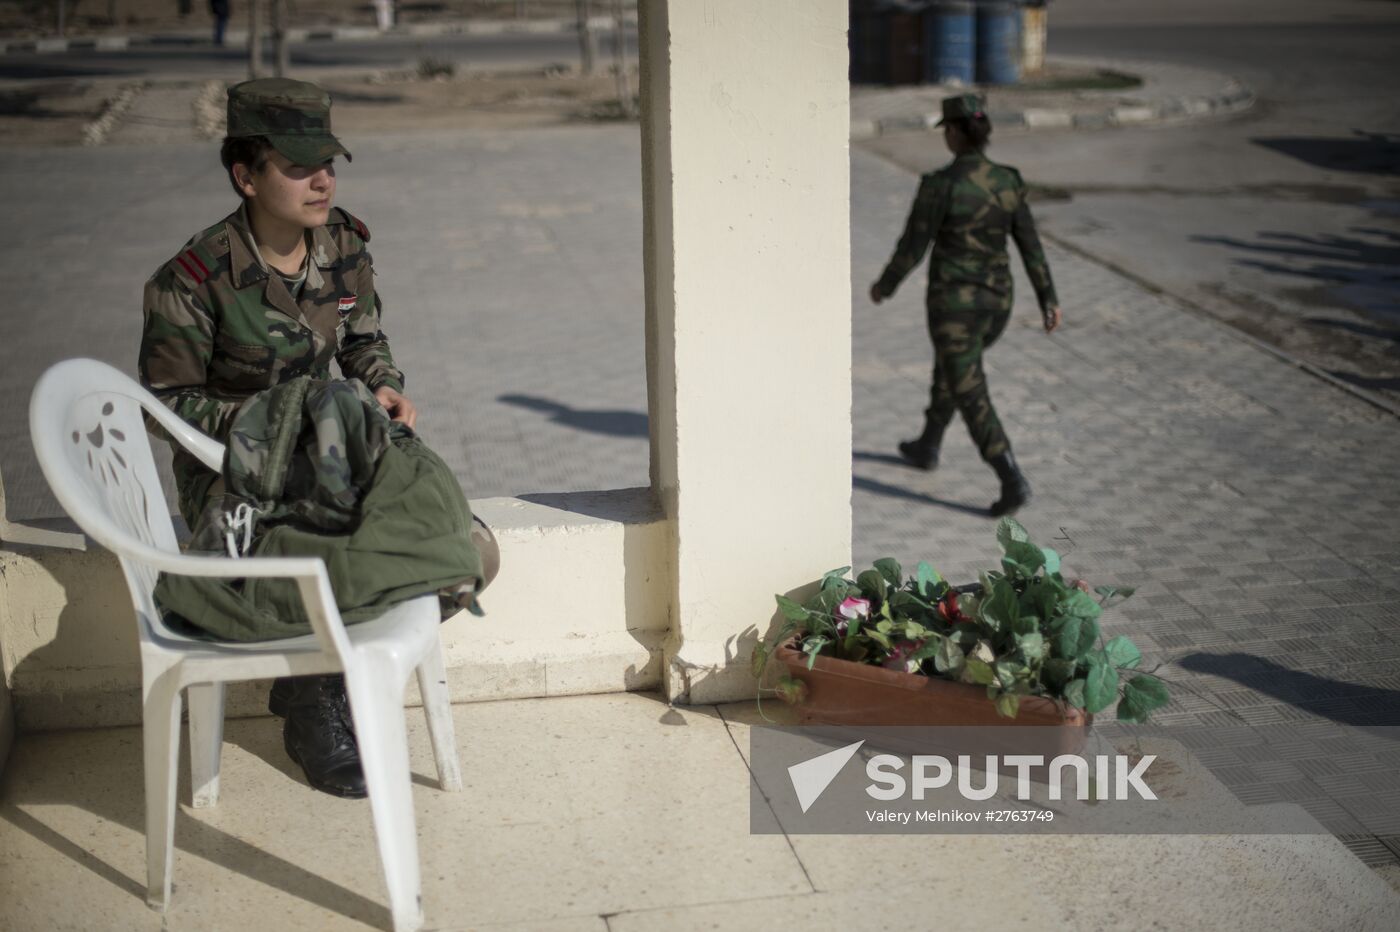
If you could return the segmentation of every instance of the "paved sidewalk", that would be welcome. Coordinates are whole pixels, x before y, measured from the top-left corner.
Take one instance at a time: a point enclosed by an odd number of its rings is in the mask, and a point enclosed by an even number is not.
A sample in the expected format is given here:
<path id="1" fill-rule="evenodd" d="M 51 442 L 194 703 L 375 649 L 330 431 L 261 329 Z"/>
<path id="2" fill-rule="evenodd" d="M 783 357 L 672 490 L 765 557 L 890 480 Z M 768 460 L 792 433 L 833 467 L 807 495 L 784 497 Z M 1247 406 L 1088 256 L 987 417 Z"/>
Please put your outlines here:
<path id="1" fill-rule="evenodd" d="M 1168 720 L 1305 731 L 1310 725 L 1400 723 L 1400 549 L 1393 529 L 1400 500 L 1400 422 L 1085 259 L 1051 248 L 1050 259 L 1069 319 L 1062 333 L 1045 338 L 1020 280 L 1021 306 L 989 363 L 991 388 L 1037 496 L 1020 517 L 1035 536 L 1064 550 L 1070 570 L 1093 581 L 1137 584 L 1139 595 L 1108 617 L 1180 683 Z M 432 133 L 347 140 L 358 158 L 341 172 L 341 201 L 369 221 L 388 312 L 386 322 L 430 442 L 447 458 L 473 497 L 647 484 L 642 327 L 641 204 L 636 127 L 617 126 L 507 133 Z M 133 371 L 141 281 L 187 234 L 229 209 L 231 199 L 210 145 L 0 151 L 0 196 L 18 219 L 0 231 L 0 274 L 25 286 L 4 309 L 7 334 L 0 389 L 17 402 L 0 412 L 0 460 L 13 518 L 55 513 L 29 452 L 23 402 L 42 368 L 67 355 L 94 355 Z M 931 362 L 921 308 L 921 271 L 890 302 L 875 309 L 863 296 L 896 240 L 916 181 L 911 174 L 854 151 L 852 240 L 855 553 L 861 564 L 888 554 L 909 565 L 927 558 L 952 578 L 968 577 L 996 556 L 985 505 L 995 497 L 995 482 L 955 424 L 937 474 L 910 471 L 892 460 L 893 444 L 917 428 Z M 1243 759 L 1223 765 L 1252 796 L 1344 811 L 1351 793 L 1345 780 L 1261 767 Z M 1369 863 L 1399 869 L 1400 826 L 1345 839 Z M 1364 776 L 1392 780 L 1396 762 L 1373 758 Z"/>

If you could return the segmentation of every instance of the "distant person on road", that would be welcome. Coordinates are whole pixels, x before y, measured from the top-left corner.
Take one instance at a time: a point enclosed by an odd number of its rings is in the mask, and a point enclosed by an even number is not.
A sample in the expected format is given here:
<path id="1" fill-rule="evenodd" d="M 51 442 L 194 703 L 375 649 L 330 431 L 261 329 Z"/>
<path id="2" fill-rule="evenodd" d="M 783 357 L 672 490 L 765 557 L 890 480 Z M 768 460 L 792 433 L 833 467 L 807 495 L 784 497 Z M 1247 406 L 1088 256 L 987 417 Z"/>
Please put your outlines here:
<path id="1" fill-rule="evenodd" d="M 941 121 L 946 145 L 956 158 L 943 169 L 923 175 L 904 231 L 895 252 L 879 279 L 870 286 L 870 298 L 876 305 L 892 295 L 904 277 L 917 266 L 932 243 L 926 306 L 934 354 L 932 386 L 922 434 L 898 445 L 900 456 L 912 466 L 929 471 L 937 466 L 942 437 L 955 412 L 960 412 L 983 459 L 992 466 L 1001 482 L 1000 498 L 989 507 L 993 516 L 1011 514 L 1030 500 L 1031 489 L 1016 462 L 988 392 L 981 356 L 1005 330 L 1014 303 L 1006 240 L 1008 235 L 1015 239 L 1039 303 L 1046 333 L 1054 332 L 1062 318 L 1050 273 L 1028 206 L 1026 185 L 1016 169 L 991 162 L 984 153 L 992 127 L 977 95 L 965 94 L 943 100 Z"/>
<path id="2" fill-rule="evenodd" d="M 230 0 L 210 0 L 210 9 L 214 18 L 213 41 L 216 46 L 225 46 L 225 33 L 230 14 Z"/>

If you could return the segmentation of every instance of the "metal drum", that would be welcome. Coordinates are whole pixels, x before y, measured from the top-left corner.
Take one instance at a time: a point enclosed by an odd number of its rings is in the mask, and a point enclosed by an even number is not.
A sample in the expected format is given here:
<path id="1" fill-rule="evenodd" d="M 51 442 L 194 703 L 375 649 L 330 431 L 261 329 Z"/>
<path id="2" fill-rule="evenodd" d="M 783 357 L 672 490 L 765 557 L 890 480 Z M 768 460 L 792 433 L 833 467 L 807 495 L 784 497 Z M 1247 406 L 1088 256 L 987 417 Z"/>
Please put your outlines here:
<path id="1" fill-rule="evenodd" d="M 938 0 L 926 6 L 923 15 L 924 83 L 973 83 L 975 76 L 974 64 L 976 48 L 974 37 L 977 18 L 974 14 L 975 4 L 966 0 Z"/>
<path id="2" fill-rule="evenodd" d="M 1019 7 L 1013 2 L 981 2 L 976 7 L 976 81 L 982 84 L 1014 84 L 1019 78 Z"/>

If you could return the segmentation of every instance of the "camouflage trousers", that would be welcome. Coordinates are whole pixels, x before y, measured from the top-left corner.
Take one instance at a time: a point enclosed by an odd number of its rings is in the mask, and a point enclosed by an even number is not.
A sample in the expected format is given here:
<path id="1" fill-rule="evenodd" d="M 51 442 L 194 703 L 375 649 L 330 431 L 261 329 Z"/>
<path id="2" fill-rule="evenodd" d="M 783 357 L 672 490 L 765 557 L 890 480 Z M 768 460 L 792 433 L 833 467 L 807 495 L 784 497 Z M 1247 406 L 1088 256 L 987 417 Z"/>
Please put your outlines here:
<path id="1" fill-rule="evenodd" d="M 960 412 L 983 459 L 988 461 L 1009 450 L 1009 442 L 990 398 L 983 363 L 983 354 L 1003 334 L 1011 313 L 1010 301 L 992 292 L 976 289 L 980 294 L 972 301 L 929 301 L 928 323 L 935 356 L 929 406 L 925 413 L 924 442 L 937 443 L 955 414 Z M 961 293 L 969 289 L 958 288 L 957 298 L 969 297 Z"/>

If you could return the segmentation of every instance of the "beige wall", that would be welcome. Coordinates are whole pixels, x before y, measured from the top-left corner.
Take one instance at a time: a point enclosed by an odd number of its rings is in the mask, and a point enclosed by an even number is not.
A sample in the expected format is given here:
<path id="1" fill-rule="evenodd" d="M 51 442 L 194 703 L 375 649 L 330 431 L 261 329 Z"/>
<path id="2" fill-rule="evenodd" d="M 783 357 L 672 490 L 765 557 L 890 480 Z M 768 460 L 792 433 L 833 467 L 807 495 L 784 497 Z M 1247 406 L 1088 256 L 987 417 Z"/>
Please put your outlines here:
<path id="1" fill-rule="evenodd" d="M 502 551 L 502 571 L 483 597 L 486 618 L 461 614 L 445 623 L 442 631 L 454 699 L 461 701 L 643 689 L 660 684 L 661 642 L 668 628 L 669 563 L 667 548 L 671 535 L 649 489 L 532 496 L 532 500 L 486 499 L 473 505 L 496 532 Z M 102 550 L 11 543 L 0 551 L 0 689 L 0 730 L 12 695 L 18 727 L 23 731 L 138 723 L 140 719 L 140 667 L 132 609 L 116 559 Z M 262 714 L 267 689 L 250 683 L 229 689 L 229 715 Z"/>
<path id="2" fill-rule="evenodd" d="M 675 532 L 671 630 L 664 673 L 671 698 L 704 703 L 754 694 L 748 654 L 775 618 L 773 594 L 803 585 L 850 559 L 850 333 L 847 0 L 679 0 L 641 4 L 643 130 L 649 402 L 652 430 L 652 479 Z"/>

